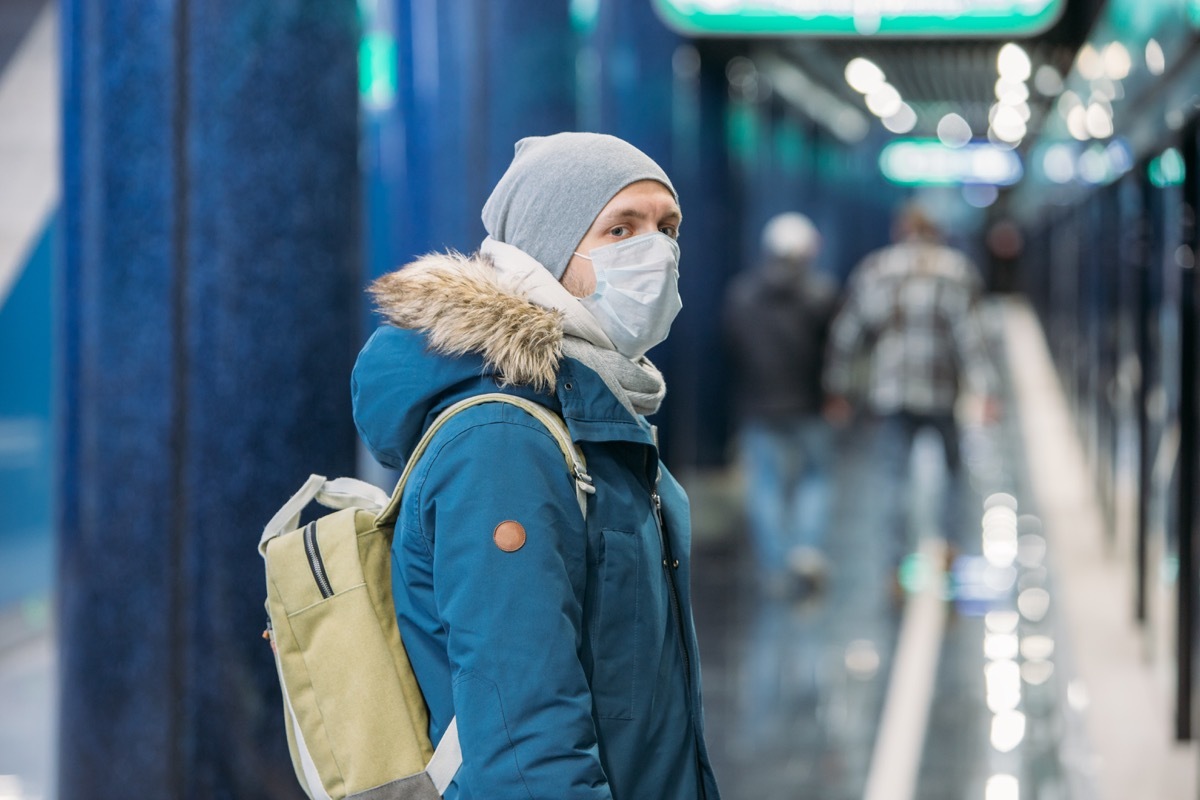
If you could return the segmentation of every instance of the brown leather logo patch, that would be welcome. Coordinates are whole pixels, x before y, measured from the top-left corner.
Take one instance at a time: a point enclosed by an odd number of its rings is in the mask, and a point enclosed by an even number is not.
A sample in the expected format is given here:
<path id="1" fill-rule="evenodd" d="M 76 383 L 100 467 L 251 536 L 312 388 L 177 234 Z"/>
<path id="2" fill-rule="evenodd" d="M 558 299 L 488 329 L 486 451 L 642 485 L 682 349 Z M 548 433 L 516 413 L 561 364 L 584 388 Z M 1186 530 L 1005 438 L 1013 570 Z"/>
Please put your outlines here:
<path id="1" fill-rule="evenodd" d="M 523 526 L 515 521 L 509 520 L 501 523 L 494 530 L 493 537 L 497 546 L 504 552 L 514 552 L 522 547 L 526 540 L 526 532 Z"/>

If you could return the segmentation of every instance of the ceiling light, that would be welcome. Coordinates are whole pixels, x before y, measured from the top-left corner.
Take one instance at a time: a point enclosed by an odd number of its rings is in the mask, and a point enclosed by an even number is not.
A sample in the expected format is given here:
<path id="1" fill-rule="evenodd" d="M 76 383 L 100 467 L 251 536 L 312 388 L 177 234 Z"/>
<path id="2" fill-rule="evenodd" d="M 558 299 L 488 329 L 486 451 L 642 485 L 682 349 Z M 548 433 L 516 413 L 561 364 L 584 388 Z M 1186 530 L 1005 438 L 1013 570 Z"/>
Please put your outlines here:
<path id="1" fill-rule="evenodd" d="M 1091 138 L 1087 124 L 1087 111 L 1082 105 L 1072 107 L 1066 118 L 1068 131 L 1072 137 L 1079 141 L 1086 141 Z"/>
<path id="2" fill-rule="evenodd" d="M 949 113 L 942 117 L 937 126 L 938 139 L 948 147 L 956 148 L 961 147 L 969 142 L 973 135 L 971 128 L 965 119 L 956 113 Z"/>
<path id="3" fill-rule="evenodd" d="M 866 95 L 866 105 L 871 112 L 882 119 L 893 115 L 900 111 L 903 101 L 898 91 L 885 81 Z"/>
<path id="4" fill-rule="evenodd" d="M 1027 131 L 1025 122 L 1017 110 L 1009 106 L 996 106 L 995 112 L 992 116 L 992 129 L 1001 140 L 1009 142 L 1014 142 L 1023 138 Z"/>
<path id="5" fill-rule="evenodd" d="M 1075 161 L 1071 146 L 1063 144 L 1057 144 L 1048 147 L 1042 158 L 1042 169 L 1048 179 L 1056 184 L 1066 184 L 1075 178 Z"/>
<path id="6" fill-rule="evenodd" d="M 1031 62 L 1024 49 L 1014 43 L 1007 43 L 1000 49 L 997 60 L 998 71 L 1002 77 L 1018 81 L 1023 81 L 1029 78 L 1031 74 Z"/>
<path id="7" fill-rule="evenodd" d="M 847 83 L 857 91 L 865 95 L 871 92 L 885 82 L 885 76 L 881 69 L 872 62 L 864 58 L 859 57 L 853 59 L 846 65 L 844 73 Z"/>
<path id="8" fill-rule="evenodd" d="M 885 128 L 893 133 L 904 134 L 911 132 L 915 127 L 918 120 L 915 111 L 906 103 L 902 102 L 899 110 L 895 113 L 881 120 Z"/>
<path id="9" fill-rule="evenodd" d="M 1104 76 L 1104 65 L 1102 57 L 1091 44 L 1085 44 L 1078 53 L 1076 61 L 1076 66 L 1081 76 L 1086 80 L 1095 80 Z"/>
<path id="10" fill-rule="evenodd" d="M 995 86 L 995 94 L 998 100 L 1004 104 L 1013 105 L 1026 101 L 1029 97 L 1029 90 L 1025 83 L 1018 81 L 1012 81 L 1002 76 L 997 82 Z"/>
<path id="11" fill-rule="evenodd" d="M 1034 85 L 1040 94 L 1047 97 L 1052 97 L 1057 95 L 1062 92 L 1063 88 L 1062 76 L 1054 67 L 1048 64 L 1044 64 L 1038 68 L 1034 76 Z"/>
<path id="12" fill-rule="evenodd" d="M 1114 130 L 1112 113 L 1105 105 L 1096 102 L 1089 105 L 1086 112 L 1086 125 L 1088 133 L 1094 138 L 1107 138 L 1113 135 Z"/>
<path id="13" fill-rule="evenodd" d="M 1118 41 L 1114 41 L 1105 47 L 1103 53 L 1104 70 L 1107 77 L 1113 80 L 1122 80 L 1128 76 L 1132 66 L 1131 58 L 1127 49 Z"/>
<path id="14" fill-rule="evenodd" d="M 1144 56 L 1146 65 L 1151 74 L 1157 76 L 1163 74 L 1166 68 L 1165 59 L 1165 55 L 1160 44 L 1155 39 L 1151 38 L 1146 44 Z"/>

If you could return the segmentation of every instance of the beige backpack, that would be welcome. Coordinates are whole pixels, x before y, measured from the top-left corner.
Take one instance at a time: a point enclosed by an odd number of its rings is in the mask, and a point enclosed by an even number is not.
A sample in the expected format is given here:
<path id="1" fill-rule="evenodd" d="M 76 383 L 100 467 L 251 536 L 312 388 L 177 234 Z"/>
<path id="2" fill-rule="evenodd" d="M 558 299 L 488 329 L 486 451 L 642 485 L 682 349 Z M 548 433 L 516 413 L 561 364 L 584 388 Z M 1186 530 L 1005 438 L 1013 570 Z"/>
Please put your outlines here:
<path id="1" fill-rule="evenodd" d="M 391 582 L 391 544 L 404 486 L 434 434 L 456 413 L 480 403 L 501 402 L 515 404 L 539 420 L 554 437 L 575 480 L 577 500 L 586 519 L 587 494 L 595 493 L 582 456 L 561 418 L 536 402 L 493 392 L 459 401 L 440 414 L 415 447 L 391 496 L 373 485 L 349 477 L 330 480 L 314 474 L 266 525 L 258 547 L 266 566 L 268 628 L 263 635 L 271 641 L 280 682 L 288 745 L 298 780 L 311 800 L 434 800 L 441 797 L 462 763 L 454 719 L 435 749 L 429 739 L 427 708 L 406 653 L 396 621 Z M 337 510 L 299 527 L 300 512 L 312 501 Z"/>

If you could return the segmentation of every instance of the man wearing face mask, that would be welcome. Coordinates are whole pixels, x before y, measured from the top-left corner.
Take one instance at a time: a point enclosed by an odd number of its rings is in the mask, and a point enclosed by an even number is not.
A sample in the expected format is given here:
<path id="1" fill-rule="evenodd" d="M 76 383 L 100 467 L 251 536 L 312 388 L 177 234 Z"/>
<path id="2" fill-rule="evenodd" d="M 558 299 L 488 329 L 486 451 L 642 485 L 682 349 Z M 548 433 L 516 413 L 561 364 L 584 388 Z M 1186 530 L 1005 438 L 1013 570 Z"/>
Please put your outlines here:
<path id="1" fill-rule="evenodd" d="M 654 428 L 647 420 L 666 395 L 663 378 L 644 353 L 664 339 L 681 304 L 677 287 L 681 212 L 670 180 L 654 161 L 621 139 L 589 132 L 525 138 L 482 211 L 487 237 L 476 255 L 432 254 L 379 279 L 370 287 L 385 323 L 364 346 L 353 374 L 354 415 L 361 436 L 380 463 L 399 470 L 425 428 L 443 409 L 467 397 L 500 391 L 533 401 L 560 415 L 585 457 L 593 488 L 584 518 L 562 453 L 545 427 L 523 410 L 501 402 L 472 406 L 441 427 L 407 483 L 394 541 L 394 594 L 399 625 L 430 712 L 430 734 L 435 743 L 455 717 L 464 761 L 445 797 L 461 800 L 514 798 L 718 799 L 704 741 L 699 662 L 690 604 L 690 522 L 686 495 L 659 459 Z"/>

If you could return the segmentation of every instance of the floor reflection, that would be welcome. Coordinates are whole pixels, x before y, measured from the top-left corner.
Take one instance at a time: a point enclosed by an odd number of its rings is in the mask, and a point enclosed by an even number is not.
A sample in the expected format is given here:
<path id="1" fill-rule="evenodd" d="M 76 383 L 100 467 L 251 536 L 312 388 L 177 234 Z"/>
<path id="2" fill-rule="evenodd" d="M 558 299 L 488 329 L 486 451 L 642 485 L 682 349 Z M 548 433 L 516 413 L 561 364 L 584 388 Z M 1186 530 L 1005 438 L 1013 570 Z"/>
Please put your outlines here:
<path id="1" fill-rule="evenodd" d="M 726 800 L 862 800 L 892 672 L 904 606 L 894 601 L 883 536 L 887 528 L 876 503 L 882 478 L 873 470 L 870 428 L 863 426 L 842 434 L 828 556 L 833 570 L 823 595 L 777 598 L 759 586 L 747 535 L 739 529 L 697 542 L 694 560 L 695 616 L 700 637 L 709 748 Z M 968 428 L 964 435 L 964 458 L 975 495 L 977 548 L 960 556 L 948 578 L 935 568 L 923 572 L 945 582 L 946 623 L 936 643 L 934 688 L 912 797 L 929 800 L 1033 798 L 1055 800 L 1068 797 L 1066 774 L 1073 747 L 1059 652 L 1051 575 L 1044 559 L 1047 544 L 1031 507 L 1017 410 L 1008 404 L 1009 413 L 998 426 Z M 933 533 L 939 477 L 936 460 L 919 448 L 914 457 L 909 517 L 915 533 Z"/>

